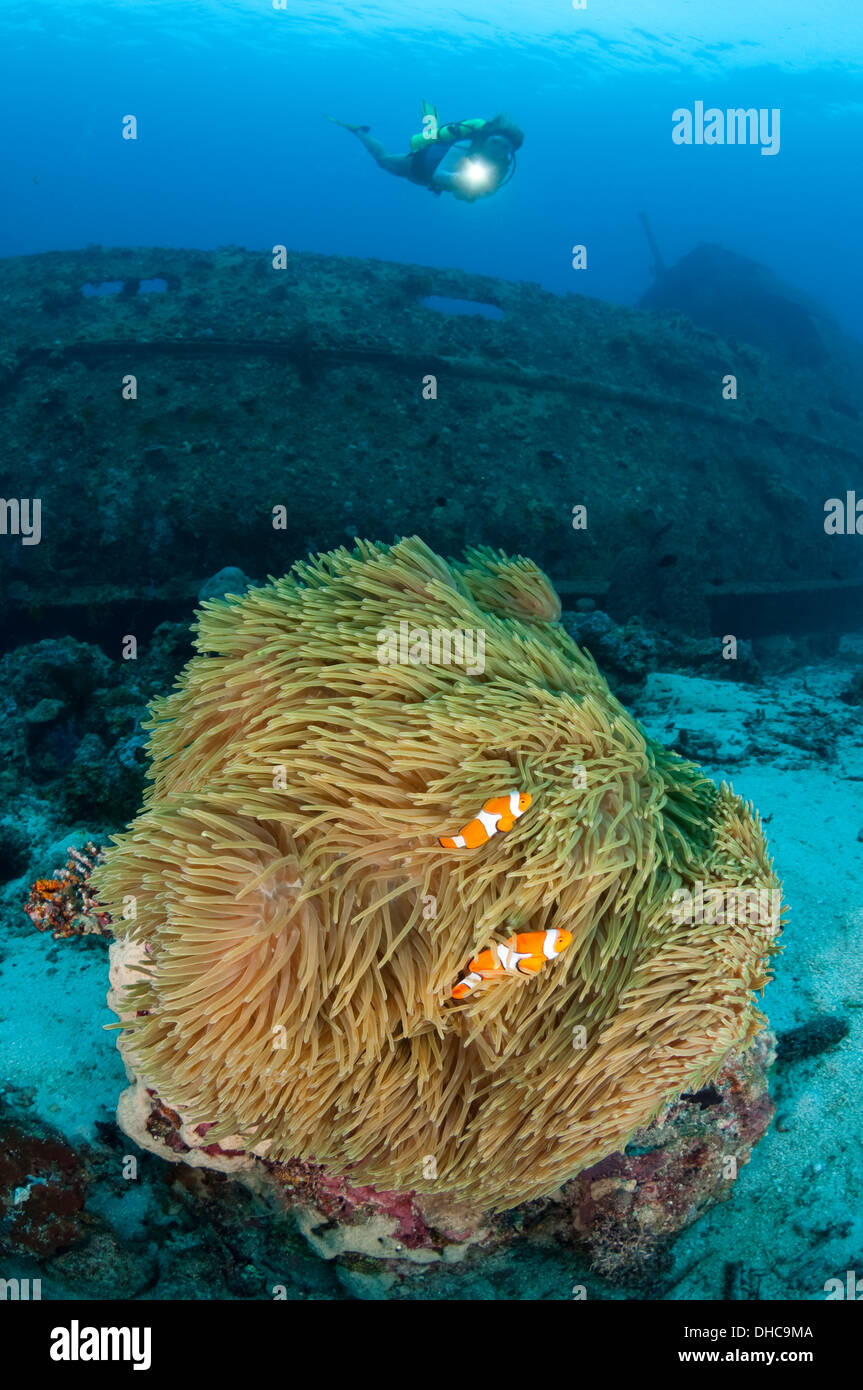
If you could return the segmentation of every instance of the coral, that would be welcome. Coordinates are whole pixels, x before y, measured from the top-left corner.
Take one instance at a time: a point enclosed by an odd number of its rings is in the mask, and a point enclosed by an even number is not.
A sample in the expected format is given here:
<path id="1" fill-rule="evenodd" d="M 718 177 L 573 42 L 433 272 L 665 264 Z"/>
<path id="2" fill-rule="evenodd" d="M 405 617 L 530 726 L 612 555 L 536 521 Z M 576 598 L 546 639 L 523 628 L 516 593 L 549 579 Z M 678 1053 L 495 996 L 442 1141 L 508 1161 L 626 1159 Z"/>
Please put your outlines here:
<path id="1" fill-rule="evenodd" d="M 61 1137 L 34 1121 L 18 1115 L 5 1114 L 0 1121 L 0 1251 L 9 1254 L 25 1253 L 45 1257 L 81 1239 L 87 1177 L 81 1158 Z"/>
<path id="2" fill-rule="evenodd" d="M 481 1250 L 485 1262 L 496 1250 L 519 1245 L 522 1259 L 541 1250 L 554 1260 L 562 1250 L 587 1258 L 593 1270 L 614 1282 L 656 1293 L 656 1278 L 668 1256 L 671 1239 L 716 1203 L 730 1198 L 738 1174 L 768 1126 L 774 1109 L 768 1096 L 768 1073 L 775 1054 L 773 1033 L 763 1029 L 747 1050 L 728 1059 L 713 1083 L 697 1092 L 683 1093 L 649 1126 L 635 1133 L 625 1150 L 609 1156 L 564 1184 L 559 1192 L 494 1216 L 446 1193 L 382 1191 L 370 1186 L 356 1186 L 309 1161 L 295 1160 L 279 1163 L 227 1154 L 217 1145 L 207 1144 L 207 1125 L 190 1132 L 179 1117 L 139 1083 L 122 1096 L 121 1122 L 137 1143 L 174 1163 L 191 1163 L 205 1178 L 209 1169 L 232 1174 L 244 1187 L 231 1183 L 226 1192 L 244 1191 L 265 1208 L 268 1228 L 276 1212 L 289 1214 L 311 1249 L 338 1268 L 340 1278 L 357 1271 L 358 1264 L 409 1296 L 415 1275 L 464 1263 L 469 1281 L 474 1254 Z"/>
<path id="3" fill-rule="evenodd" d="M 91 875 L 96 867 L 103 862 L 103 851 L 89 840 L 79 849 L 69 846 L 67 864 L 49 879 L 39 879 L 31 886 L 24 910 L 39 931 L 51 931 L 54 939 L 88 935 L 111 936 L 111 918 L 95 898 L 90 882 Z"/>
<path id="4" fill-rule="evenodd" d="M 99 836 L 102 827 L 123 825 L 135 814 L 143 795 L 145 737 L 140 728 L 150 697 L 168 687 L 191 651 L 188 625 L 165 622 L 147 636 L 142 632 L 136 659 L 110 660 L 98 646 L 72 639 L 49 639 L 17 647 L 0 658 L 0 802 L 5 808 L 0 833 L 0 877 L 15 877 L 26 871 L 33 835 L 20 832 L 31 823 L 36 809 L 59 835 L 77 823 Z M 101 632 L 105 645 L 120 656 L 119 636 Z M 117 634 L 128 631 L 125 620 L 114 627 Z M 114 620 L 100 608 L 104 623 L 110 626 Z"/>
<path id="5" fill-rule="evenodd" d="M 87 733 L 79 741 L 62 781 L 62 805 L 66 815 L 72 821 L 100 815 L 112 824 L 122 823 L 132 815 L 140 799 L 142 787 L 143 740 L 139 734 L 132 734 L 126 739 L 119 740 L 110 753 L 100 737 L 94 733 Z"/>
<path id="6" fill-rule="evenodd" d="M 272 1161 L 311 1160 L 358 1186 L 447 1193 L 497 1209 L 538 1197 L 620 1148 L 676 1095 L 704 1087 L 764 1023 L 753 1001 L 767 980 L 776 930 L 741 918 L 677 920 L 680 890 L 776 887 L 759 822 L 733 793 L 648 739 L 558 623 L 559 601 L 536 566 L 482 550 L 449 565 L 415 537 L 390 547 L 363 542 L 297 565 L 286 578 L 201 610 L 195 655 L 172 693 L 152 706 L 150 783 L 141 815 L 108 853 L 94 880 L 123 937 L 140 950 L 138 979 L 120 989 L 121 1047 L 129 1065 L 189 1127 L 207 1124 L 213 1144 L 233 1138 Z M 513 933 L 560 925 L 574 941 L 553 969 L 532 977 L 515 974 L 453 1004 L 451 986 L 475 949 Z M 379 662 L 380 631 L 400 625 L 484 633 L 483 667 Z M 515 786 L 531 792 L 534 804 L 511 831 L 468 856 L 440 849 L 436 838 L 469 819 L 488 796 Z M 134 921 L 119 920 L 126 894 L 137 900 Z"/>
<path id="7" fill-rule="evenodd" d="M 482 1242 L 491 1235 L 490 1224 L 479 1222 L 477 1210 L 427 1194 L 388 1192 L 369 1187 L 356 1187 L 315 1165 L 294 1160 L 289 1163 L 268 1165 L 286 1202 L 301 1216 L 301 1228 L 315 1249 L 326 1258 L 354 1249 L 381 1258 L 399 1258 L 425 1264 L 439 1258 L 444 1250 L 452 1251 Z"/>
<path id="8" fill-rule="evenodd" d="M 684 1093 L 650 1126 L 635 1133 L 623 1151 L 601 1161 L 566 1185 L 563 1195 L 576 1233 L 589 1250 L 594 1270 L 610 1278 L 627 1280 L 651 1267 L 671 1237 L 694 1221 L 710 1206 L 731 1196 L 736 1176 L 767 1129 L 774 1110 L 767 1091 L 767 1070 L 773 1058 L 774 1035 L 764 1029 L 743 1056 L 729 1059 L 712 1084 L 694 1093 Z"/>

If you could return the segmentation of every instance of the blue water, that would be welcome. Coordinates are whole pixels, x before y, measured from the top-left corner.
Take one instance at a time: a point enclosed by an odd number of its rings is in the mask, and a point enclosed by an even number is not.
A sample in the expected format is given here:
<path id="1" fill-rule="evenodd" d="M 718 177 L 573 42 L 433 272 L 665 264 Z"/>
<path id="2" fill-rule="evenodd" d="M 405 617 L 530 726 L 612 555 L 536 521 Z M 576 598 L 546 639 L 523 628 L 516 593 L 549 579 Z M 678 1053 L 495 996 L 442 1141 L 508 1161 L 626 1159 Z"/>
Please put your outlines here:
<path id="1" fill-rule="evenodd" d="M 863 23 L 848 0 L 769 0 L 765 3 L 656 0 L 573 9 L 568 0 L 442 3 L 430 7 L 389 0 L 370 5 L 242 0 L 5 0 L 0 9 L 2 52 L 0 174 L 11 216 L 0 227 L 0 254 L 102 245 L 272 246 L 457 267 L 630 304 L 650 285 L 650 256 L 637 214 L 647 211 L 668 264 L 703 240 L 752 256 L 824 303 L 848 329 L 863 337 L 863 278 L 860 274 Z M 527 133 L 516 176 L 497 196 L 468 206 L 381 173 L 350 134 L 323 120 L 322 112 L 369 125 L 391 150 L 402 151 L 419 125 L 419 102 L 435 101 L 444 120 L 509 111 Z M 781 146 L 774 157 L 752 147 L 673 145 L 672 111 L 695 104 L 781 110 Z M 572 270 L 570 247 L 587 245 L 588 269 Z M 122 117 L 138 119 L 138 141 L 121 139 Z"/>

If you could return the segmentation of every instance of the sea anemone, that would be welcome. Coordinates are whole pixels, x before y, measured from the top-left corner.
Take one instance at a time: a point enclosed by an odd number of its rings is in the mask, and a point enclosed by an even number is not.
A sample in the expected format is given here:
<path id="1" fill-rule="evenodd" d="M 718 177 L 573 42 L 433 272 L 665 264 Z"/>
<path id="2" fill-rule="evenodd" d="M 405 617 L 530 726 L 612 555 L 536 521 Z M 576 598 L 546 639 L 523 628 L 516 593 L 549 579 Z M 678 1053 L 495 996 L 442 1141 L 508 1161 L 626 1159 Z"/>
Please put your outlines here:
<path id="1" fill-rule="evenodd" d="M 766 984 L 776 929 L 739 913 L 683 915 L 674 908 L 684 891 L 777 889 L 759 822 L 740 799 L 649 739 L 559 624 L 559 599 L 535 564 L 483 549 L 449 564 L 414 537 L 391 546 L 363 542 L 295 565 L 289 576 L 201 608 L 194 655 L 171 693 L 151 706 L 150 782 L 141 814 L 110 850 L 95 880 L 119 934 L 141 944 L 141 975 L 123 991 L 121 1048 L 134 1071 L 190 1124 L 207 1123 L 213 1141 L 233 1135 L 271 1160 L 306 1158 L 378 1188 L 448 1191 L 498 1210 L 547 1193 L 622 1145 L 681 1091 L 703 1087 L 764 1024 L 752 997 Z M 570 949 L 536 975 L 507 974 L 456 1003 L 450 990 L 476 950 L 520 932 L 556 927 L 572 932 Z M 470 820 L 486 800 L 515 788 L 531 793 L 532 805 L 511 830 L 474 851 L 447 851 L 437 841 Z M 483 661 L 460 661 L 456 642 L 434 664 L 417 633 L 483 636 Z M 397 659 L 380 659 L 386 633 L 408 634 Z"/>

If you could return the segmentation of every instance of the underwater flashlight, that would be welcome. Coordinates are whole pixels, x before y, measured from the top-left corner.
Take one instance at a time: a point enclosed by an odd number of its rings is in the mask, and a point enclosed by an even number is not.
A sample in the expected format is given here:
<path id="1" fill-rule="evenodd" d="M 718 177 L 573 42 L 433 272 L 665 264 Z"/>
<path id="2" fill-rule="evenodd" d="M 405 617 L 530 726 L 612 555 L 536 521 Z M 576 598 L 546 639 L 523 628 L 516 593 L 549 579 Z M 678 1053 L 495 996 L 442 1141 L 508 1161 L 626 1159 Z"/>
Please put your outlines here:
<path id="1" fill-rule="evenodd" d="M 481 160 L 476 159 L 466 161 L 466 165 L 462 172 L 464 178 L 470 183 L 475 186 L 488 182 L 490 171 L 489 165 Z"/>

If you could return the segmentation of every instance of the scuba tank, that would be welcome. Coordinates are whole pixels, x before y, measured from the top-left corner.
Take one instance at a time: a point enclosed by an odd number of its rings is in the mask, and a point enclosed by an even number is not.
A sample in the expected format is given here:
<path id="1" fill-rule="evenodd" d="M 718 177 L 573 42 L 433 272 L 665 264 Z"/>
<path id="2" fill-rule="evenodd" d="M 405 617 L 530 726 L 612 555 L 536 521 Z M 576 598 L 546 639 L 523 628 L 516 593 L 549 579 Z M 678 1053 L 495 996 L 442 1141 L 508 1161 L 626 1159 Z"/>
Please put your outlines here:
<path id="1" fill-rule="evenodd" d="M 495 122 L 480 118 L 468 118 L 439 126 L 437 108 L 423 100 L 422 111 L 424 129 L 410 138 L 410 149 L 415 158 L 415 167 L 410 176 L 411 180 L 429 187 L 435 171 L 451 149 L 466 145 L 464 152 L 466 158 L 481 156 L 486 139 L 493 135 L 508 142 L 510 152 L 506 171 L 495 185 L 495 191 L 510 182 L 516 167 L 515 150 L 506 132 L 497 129 Z"/>

